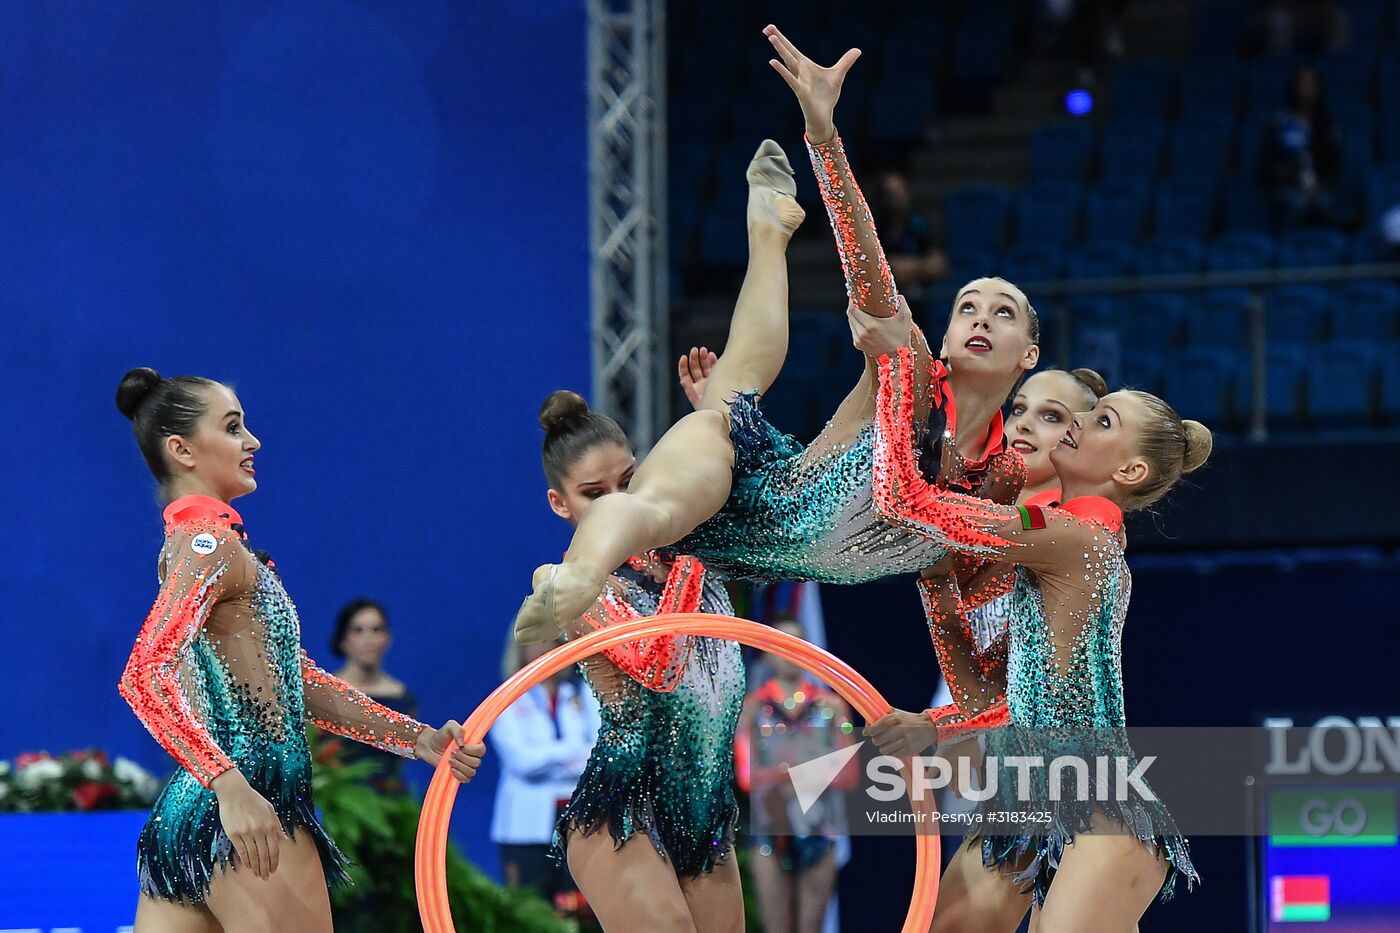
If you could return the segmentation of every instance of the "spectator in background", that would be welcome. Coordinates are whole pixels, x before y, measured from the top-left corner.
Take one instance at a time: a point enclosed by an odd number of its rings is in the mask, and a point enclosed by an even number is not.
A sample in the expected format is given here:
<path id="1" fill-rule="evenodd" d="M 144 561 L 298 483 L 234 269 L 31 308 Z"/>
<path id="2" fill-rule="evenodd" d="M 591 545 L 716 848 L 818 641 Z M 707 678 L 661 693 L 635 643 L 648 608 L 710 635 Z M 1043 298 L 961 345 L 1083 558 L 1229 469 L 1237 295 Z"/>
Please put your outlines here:
<path id="1" fill-rule="evenodd" d="M 833 832 L 844 830 L 844 813 L 835 794 L 824 795 L 805 812 L 796 804 L 792 783 L 786 779 L 786 766 L 817 758 L 854 742 L 851 710 L 843 700 L 792 662 L 774 655 L 763 655 L 770 676 L 750 689 L 736 734 L 736 775 L 740 788 L 751 795 L 751 811 L 756 825 L 784 828 L 790 832 L 754 837 L 750 869 L 766 933 L 820 933 L 836 881 L 837 866 Z M 773 627 L 800 638 L 806 637 L 801 625 L 790 616 L 774 618 Z M 855 764 L 850 762 L 830 788 L 849 788 L 857 777 Z"/>
<path id="2" fill-rule="evenodd" d="M 532 888 L 558 909 L 571 913 L 578 908 L 576 888 L 565 864 L 552 861 L 548 854 L 560 811 L 569 801 L 593 748 L 600 725 L 598 709 L 590 691 L 582 689 L 573 668 L 566 668 L 523 696 L 504 711 L 488 735 L 499 756 L 500 771 L 490 836 L 499 848 L 506 884 Z M 520 644 L 508 633 L 502 664 L 503 680 L 560 644 L 562 640 Z"/>
<path id="3" fill-rule="evenodd" d="M 943 253 L 931 245 L 927 221 L 913 213 L 913 203 L 907 178 L 899 170 L 888 170 L 880 176 L 873 212 L 880 232 L 881 241 L 895 279 L 905 289 L 916 294 L 919 289 L 947 274 L 948 264 Z"/>
<path id="4" fill-rule="evenodd" d="M 364 598 L 356 598 L 344 605 L 338 614 L 331 645 L 332 651 L 347 662 L 334 674 L 383 705 L 416 719 L 418 701 L 406 685 L 383 670 L 383 659 L 392 643 L 386 610 L 379 602 Z M 381 791 L 403 791 L 402 758 L 358 743 L 346 743 L 341 750 L 341 759 L 348 764 L 366 761 L 374 762 L 376 766 L 368 780 Z"/>
<path id="5" fill-rule="evenodd" d="M 1295 73 L 1291 81 L 1287 106 L 1270 125 L 1263 148 L 1262 180 L 1269 194 L 1273 222 L 1276 229 L 1336 223 L 1334 188 L 1340 164 L 1340 144 L 1323 95 L 1320 73 L 1310 65 L 1302 65 Z"/>

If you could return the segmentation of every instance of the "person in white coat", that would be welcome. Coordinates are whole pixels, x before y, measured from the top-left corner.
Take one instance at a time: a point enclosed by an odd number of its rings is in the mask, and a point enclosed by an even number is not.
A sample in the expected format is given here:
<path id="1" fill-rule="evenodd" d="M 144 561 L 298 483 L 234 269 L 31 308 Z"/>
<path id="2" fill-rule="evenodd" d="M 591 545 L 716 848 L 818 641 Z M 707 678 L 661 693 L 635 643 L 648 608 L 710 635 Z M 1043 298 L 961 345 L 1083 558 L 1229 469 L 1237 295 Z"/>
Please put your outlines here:
<path id="1" fill-rule="evenodd" d="M 506 884 L 534 889 L 549 903 L 565 908 L 560 896 L 576 890 L 565 865 L 551 860 L 548 855 L 560 808 L 568 802 L 593 748 L 599 728 L 598 707 L 590 691 L 583 688 L 573 668 L 567 668 L 527 693 L 503 712 L 489 733 L 489 740 L 499 756 L 500 770 L 490 836 L 499 848 Z M 508 632 L 501 673 L 505 679 L 558 645 L 558 641 L 520 645 Z"/>

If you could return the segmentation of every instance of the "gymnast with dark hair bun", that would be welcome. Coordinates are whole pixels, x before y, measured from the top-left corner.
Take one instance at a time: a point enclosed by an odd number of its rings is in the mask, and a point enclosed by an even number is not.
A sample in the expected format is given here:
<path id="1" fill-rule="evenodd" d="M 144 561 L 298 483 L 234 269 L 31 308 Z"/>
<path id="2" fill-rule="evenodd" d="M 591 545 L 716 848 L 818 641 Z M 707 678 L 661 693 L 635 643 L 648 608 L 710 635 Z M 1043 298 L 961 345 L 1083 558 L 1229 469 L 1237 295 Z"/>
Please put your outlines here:
<path id="1" fill-rule="evenodd" d="M 593 751 L 558 823 L 552 854 L 565 860 L 578 887 L 607 931 L 691 930 L 714 933 L 744 929 L 742 889 L 733 846 L 739 810 L 735 796 L 734 733 L 745 696 L 745 674 L 740 648 L 735 642 L 700 636 L 658 636 L 600 652 L 579 664 L 600 706 L 601 725 Z M 637 465 L 629 439 L 614 419 L 591 409 L 579 395 L 561 389 L 544 401 L 539 418 L 545 435 L 541 454 L 551 511 L 575 525 L 608 496 L 625 496 Z M 724 585 L 694 557 L 670 557 L 652 551 L 632 556 L 610 574 L 594 604 L 564 628 L 566 638 L 578 638 L 594 630 L 655 614 L 700 612 L 734 615 Z M 699 359 L 682 380 L 703 394 L 707 371 Z"/>
<path id="2" fill-rule="evenodd" d="M 450 753 L 452 774 L 463 784 L 474 776 L 485 747 L 462 745 L 462 726 L 451 720 L 437 730 L 384 706 L 318 667 L 301 647 L 299 616 L 271 562 L 251 550 L 242 518 L 230 502 L 256 490 L 254 459 L 261 447 L 231 386 L 201 377 L 162 378 L 151 368 L 128 371 L 117 388 L 116 406 L 132 423 L 138 445 L 165 501 L 165 539 L 158 559 L 159 595 L 138 635 L 118 688 L 143 724 L 181 766 L 164 786 L 139 837 L 137 865 L 141 892 L 135 928 L 143 933 L 199 931 L 329 931 L 333 928 L 327 886 L 346 881 L 344 858 L 317 821 L 306 725 L 433 765 Z"/>

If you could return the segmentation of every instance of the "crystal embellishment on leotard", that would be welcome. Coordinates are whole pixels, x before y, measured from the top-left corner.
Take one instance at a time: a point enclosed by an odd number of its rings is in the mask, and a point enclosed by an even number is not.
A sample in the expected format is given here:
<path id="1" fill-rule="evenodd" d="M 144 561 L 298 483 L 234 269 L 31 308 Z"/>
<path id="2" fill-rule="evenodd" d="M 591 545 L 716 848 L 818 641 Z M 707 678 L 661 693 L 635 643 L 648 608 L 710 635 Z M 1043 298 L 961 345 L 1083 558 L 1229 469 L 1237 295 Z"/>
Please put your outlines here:
<path id="1" fill-rule="evenodd" d="M 317 845 L 328 883 L 344 881 L 344 859 L 318 823 L 311 788 L 311 759 L 304 732 L 308 721 L 399 755 L 411 755 L 422 724 L 382 706 L 318 668 L 300 648 L 300 619 L 276 572 L 248 549 L 238 514 L 227 504 L 203 497 L 185 497 L 166 509 L 166 539 L 161 558 L 161 591 L 137 639 L 120 685 L 121 693 L 153 735 L 182 766 L 163 787 L 138 842 L 138 868 L 143 894 L 202 904 L 215 868 L 239 863 L 220 822 L 217 800 L 207 785 L 222 772 L 236 766 L 251 786 L 271 803 L 287 833 L 308 832 Z M 206 535 L 216 539 L 214 549 L 191 547 L 193 540 Z"/>
<path id="2" fill-rule="evenodd" d="M 681 876 L 705 873 L 731 851 L 739 811 L 734 794 L 734 734 L 744 695 L 744 668 L 738 643 L 700 636 L 660 636 L 618 651 L 608 650 L 579 664 L 601 706 L 602 724 L 594 751 L 558 825 L 552 854 L 562 859 L 568 833 L 592 834 L 606 828 L 618 846 L 643 833 Z M 654 554 L 619 567 L 589 614 L 568 629 L 570 638 L 631 619 L 676 612 L 734 614 L 723 585 L 692 557 L 681 557 L 668 567 Z"/>

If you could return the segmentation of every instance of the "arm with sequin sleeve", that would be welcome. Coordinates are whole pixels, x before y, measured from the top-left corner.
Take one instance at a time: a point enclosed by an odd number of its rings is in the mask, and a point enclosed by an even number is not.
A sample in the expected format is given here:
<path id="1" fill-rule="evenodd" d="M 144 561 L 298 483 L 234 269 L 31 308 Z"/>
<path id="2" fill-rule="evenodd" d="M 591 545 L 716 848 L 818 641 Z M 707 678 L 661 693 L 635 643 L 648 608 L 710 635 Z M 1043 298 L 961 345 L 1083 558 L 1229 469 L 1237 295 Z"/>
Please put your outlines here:
<path id="1" fill-rule="evenodd" d="M 350 685 L 320 668 L 302 649 L 301 656 L 304 696 L 308 723 L 320 729 L 407 758 L 413 758 L 419 733 L 429 727 L 415 719 L 384 706 Z"/>
<path id="2" fill-rule="evenodd" d="M 815 144 L 809 137 L 804 137 L 835 239 L 846 282 L 848 296 L 858 310 L 879 317 L 891 317 L 896 315 L 898 291 L 889 265 L 878 237 L 872 214 L 851 170 L 841 138 L 838 133 L 825 142 Z"/>
<path id="3" fill-rule="evenodd" d="M 150 733 L 174 759 L 206 787 L 218 776 L 236 766 L 216 742 L 183 688 L 182 674 L 191 657 L 193 643 L 207 623 L 216 605 L 240 586 L 248 586 L 247 564 L 252 558 L 228 529 L 213 526 L 206 528 L 192 527 L 173 531 L 168 551 L 169 561 L 161 590 L 138 636 L 119 683 L 119 692 Z"/>
<path id="4" fill-rule="evenodd" d="M 983 499 L 953 494 L 926 480 L 920 469 L 913 428 L 917 401 L 913 351 L 903 347 L 896 354 L 879 359 L 880 383 L 876 407 L 872 486 L 873 502 L 881 517 L 888 523 L 962 552 L 993 555 L 1008 542 L 983 528 L 983 523 L 1004 521 L 1006 509 Z"/>
<path id="5" fill-rule="evenodd" d="M 970 715 L 980 712 L 1004 700 L 1006 679 L 1004 651 L 996 651 L 995 643 L 988 652 L 979 652 L 965 614 L 956 580 L 952 575 L 919 579 L 918 586 L 930 633 L 941 670 L 957 707 Z"/>

